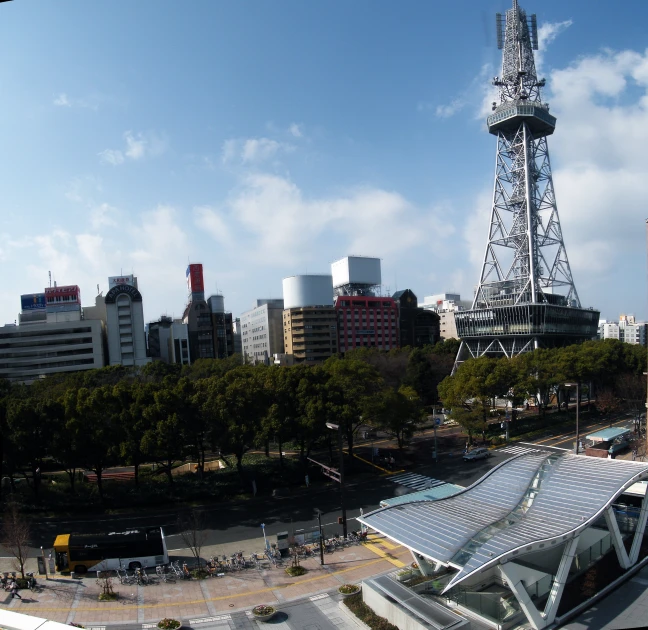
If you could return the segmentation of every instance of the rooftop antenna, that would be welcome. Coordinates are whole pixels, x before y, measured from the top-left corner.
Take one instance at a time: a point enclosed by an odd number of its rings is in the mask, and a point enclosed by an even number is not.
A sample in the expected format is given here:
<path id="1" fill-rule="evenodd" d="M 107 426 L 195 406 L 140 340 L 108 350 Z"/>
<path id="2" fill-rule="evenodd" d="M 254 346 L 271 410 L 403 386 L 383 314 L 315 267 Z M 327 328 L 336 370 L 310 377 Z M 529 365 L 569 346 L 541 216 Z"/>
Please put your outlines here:
<path id="1" fill-rule="evenodd" d="M 51 271 L 48 271 L 49 279 L 49 288 L 53 287 L 52 286 L 52 276 Z"/>
<path id="2" fill-rule="evenodd" d="M 96 285 L 97 289 L 97 294 L 98 296 L 100 292 L 99 285 L 99 284 Z"/>

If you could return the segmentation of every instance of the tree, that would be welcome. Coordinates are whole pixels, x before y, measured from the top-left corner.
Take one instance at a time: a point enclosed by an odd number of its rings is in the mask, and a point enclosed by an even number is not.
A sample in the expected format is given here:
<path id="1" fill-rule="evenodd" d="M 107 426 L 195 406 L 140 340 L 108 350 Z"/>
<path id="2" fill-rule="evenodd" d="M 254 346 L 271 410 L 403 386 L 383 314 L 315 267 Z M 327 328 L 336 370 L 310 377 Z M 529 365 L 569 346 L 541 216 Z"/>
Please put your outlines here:
<path id="1" fill-rule="evenodd" d="M 433 346 L 431 352 L 434 354 L 438 354 L 451 356 L 454 359 L 458 353 L 461 343 L 458 339 L 450 338 L 439 342 Z"/>
<path id="2" fill-rule="evenodd" d="M 339 425 L 343 434 L 346 438 L 349 453 L 350 463 L 353 463 L 353 449 L 355 433 L 363 423 L 363 415 L 367 415 L 366 408 L 372 397 L 380 391 L 383 382 L 377 370 L 372 366 L 362 361 L 351 359 L 340 359 L 336 357 L 332 357 L 325 362 L 324 367 L 329 377 L 326 385 L 327 393 L 327 407 L 329 421 Z"/>
<path id="3" fill-rule="evenodd" d="M 471 359 L 462 363 L 459 367 L 454 376 L 447 377 L 439 386 L 439 394 L 446 407 L 451 408 L 450 417 L 458 422 L 468 434 L 469 442 L 472 443 L 474 433 L 480 431 L 484 439 L 493 399 L 502 396 L 502 391 L 507 385 L 502 383 L 495 369 L 498 360 L 483 356 L 477 359 Z"/>
<path id="4" fill-rule="evenodd" d="M 206 525 L 203 512 L 193 509 L 190 512 L 178 515 L 177 522 L 178 532 L 187 548 L 189 548 L 192 554 L 195 557 L 199 570 L 202 564 L 201 551 L 207 539 L 207 534 Z"/>
<path id="5" fill-rule="evenodd" d="M 373 424 L 391 436 L 396 438 L 399 450 L 403 449 L 423 422 L 424 418 L 423 407 L 417 393 L 412 387 L 402 386 L 397 390 L 389 387 L 376 395 L 368 405 L 367 411 L 371 415 Z"/>
<path id="6" fill-rule="evenodd" d="M 29 523 L 21 513 L 16 503 L 11 501 L 7 506 L 3 515 L 2 534 L 2 544 L 10 553 L 14 557 L 16 562 L 14 569 L 20 571 L 22 578 L 25 578 L 24 566 L 29 554 L 29 546 L 31 535 Z"/>
<path id="7" fill-rule="evenodd" d="M 260 430 L 260 420 L 267 412 L 268 400 L 263 380 L 265 366 L 240 366 L 228 372 L 221 378 L 211 383 L 207 404 L 218 421 L 218 432 L 212 431 L 213 439 L 218 441 L 221 451 L 234 453 L 239 474 L 243 480 L 242 460 L 244 455 L 253 445 Z"/>

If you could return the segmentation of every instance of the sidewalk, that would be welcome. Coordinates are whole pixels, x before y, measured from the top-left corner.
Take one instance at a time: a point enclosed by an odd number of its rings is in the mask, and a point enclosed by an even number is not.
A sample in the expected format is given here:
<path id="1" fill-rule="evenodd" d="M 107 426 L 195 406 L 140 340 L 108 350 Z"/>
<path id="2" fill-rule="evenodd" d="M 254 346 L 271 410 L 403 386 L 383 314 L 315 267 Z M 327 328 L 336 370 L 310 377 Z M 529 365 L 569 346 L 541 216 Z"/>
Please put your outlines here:
<path id="1" fill-rule="evenodd" d="M 98 602 L 99 588 L 94 577 L 72 579 L 59 576 L 46 582 L 43 575 L 39 580 L 40 592 L 20 591 L 23 600 L 12 599 L 8 592 L 0 607 L 16 612 L 38 616 L 65 623 L 77 623 L 87 627 L 103 628 L 108 625 L 126 625 L 145 629 L 154 626 L 161 618 L 170 617 L 182 620 L 186 625 L 230 623 L 232 613 L 247 611 L 259 604 L 270 604 L 281 609 L 281 605 L 336 590 L 342 583 L 356 583 L 368 577 L 384 573 L 409 564 L 412 560 L 409 550 L 372 535 L 368 544 L 352 546 L 324 555 L 325 565 L 321 567 L 319 556 L 302 560 L 300 564 L 309 570 L 306 575 L 294 578 L 287 575 L 282 567 L 276 568 L 250 569 L 229 573 L 220 578 L 162 583 L 149 586 L 122 585 L 115 579 L 115 590 L 119 595 L 117 602 Z M 242 549 L 246 555 L 263 549 L 263 538 L 205 547 L 201 556 L 207 559 L 213 554 L 226 555 Z M 0 570 L 11 570 L 11 559 L 0 559 Z M 190 554 L 181 550 L 172 553 L 174 559 L 188 558 Z M 27 570 L 35 570 L 36 560 L 31 558 Z M 316 596 L 311 603 L 319 601 Z"/>

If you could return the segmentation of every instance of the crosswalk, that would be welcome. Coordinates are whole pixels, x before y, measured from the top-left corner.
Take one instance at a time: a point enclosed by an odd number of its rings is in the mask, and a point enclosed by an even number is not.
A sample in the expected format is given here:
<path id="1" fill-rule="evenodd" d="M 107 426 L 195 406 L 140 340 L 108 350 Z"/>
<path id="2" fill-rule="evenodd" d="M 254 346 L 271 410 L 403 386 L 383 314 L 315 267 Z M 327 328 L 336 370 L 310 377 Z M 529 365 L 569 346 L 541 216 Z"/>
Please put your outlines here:
<path id="1" fill-rule="evenodd" d="M 402 473 L 389 477 L 389 480 L 396 484 L 417 490 L 423 490 L 445 485 L 446 482 L 415 473 Z"/>
<path id="2" fill-rule="evenodd" d="M 541 451 L 541 449 L 537 449 L 524 446 L 511 445 L 513 446 L 504 447 L 498 451 L 500 452 L 519 455 L 520 454 L 532 453 Z"/>

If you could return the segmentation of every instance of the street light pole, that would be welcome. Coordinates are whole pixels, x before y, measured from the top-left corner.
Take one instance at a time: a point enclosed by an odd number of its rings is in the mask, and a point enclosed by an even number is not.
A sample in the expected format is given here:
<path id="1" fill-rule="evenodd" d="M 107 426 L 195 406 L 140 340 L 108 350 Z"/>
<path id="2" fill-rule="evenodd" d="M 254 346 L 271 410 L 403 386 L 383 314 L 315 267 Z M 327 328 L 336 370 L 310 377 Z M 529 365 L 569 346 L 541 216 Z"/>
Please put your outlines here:
<path id="1" fill-rule="evenodd" d="M 580 395 L 580 381 L 575 383 L 565 383 L 565 386 L 569 388 L 574 387 L 576 388 L 576 443 L 575 450 L 576 454 L 579 454 L 580 439 L 579 426 Z"/>
<path id="2" fill-rule="evenodd" d="M 324 564 L 324 543 L 322 527 L 321 516 L 321 512 L 322 511 L 318 510 L 318 516 L 319 534 L 320 560 L 322 567 Z"/>
<path id="3" fill-rule="evenodd" d="M 327 428 L 337 431 L 338 437 L 339 460 L 340 494 L 340 499 L 342 515 L 343 535 L 346 540 L 347 537 L 347 523 L 345 502 L 344 473 L 343 446 L 342 433 L 341 426 L 331 423 L 326 423 Z"/>

